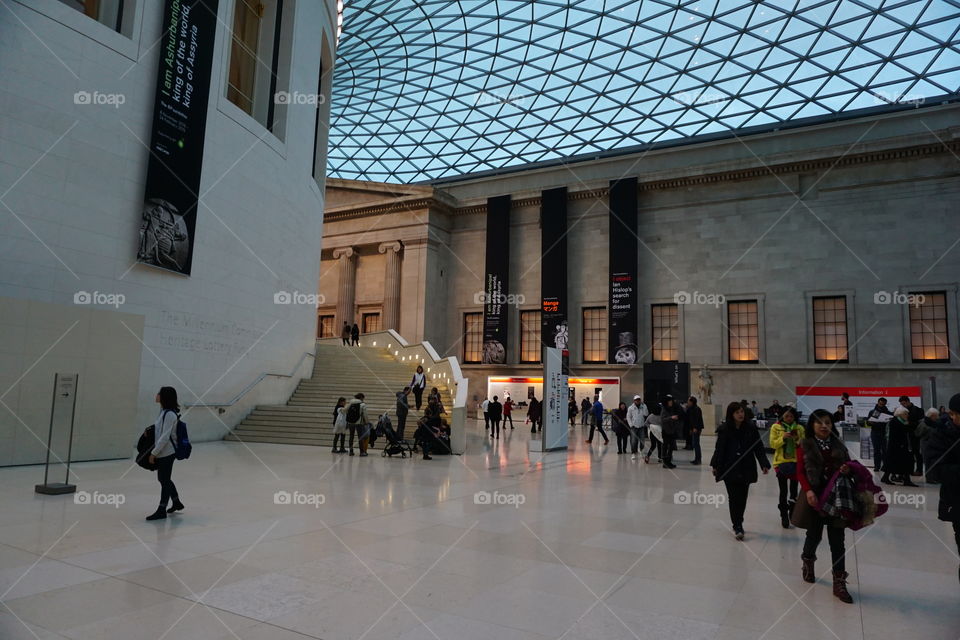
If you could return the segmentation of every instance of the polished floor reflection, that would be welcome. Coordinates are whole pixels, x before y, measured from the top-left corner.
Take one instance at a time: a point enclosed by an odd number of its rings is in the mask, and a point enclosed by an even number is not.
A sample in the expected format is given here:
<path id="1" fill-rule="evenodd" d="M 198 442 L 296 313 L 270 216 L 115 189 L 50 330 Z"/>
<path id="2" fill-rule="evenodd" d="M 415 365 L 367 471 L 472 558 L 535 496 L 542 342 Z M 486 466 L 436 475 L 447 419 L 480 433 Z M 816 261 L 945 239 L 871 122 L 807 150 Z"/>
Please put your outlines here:
<path id="1" fill-rule="evenodd" d="M 41 639 L 379 639 L 682 639 L 957 638 L 960 633 L 960 588 L 951 528 L 936 519 L 936 486 L 894 496 L 896 505 L 874 526 L 847 537 L 852 606 L 833 599 L 824 559 L 817 585 L 804 584 L 798 572 L 802 532 L 780 528 L 773 475 L 754 485 L 746 516 L 746 541 L 735 542 L 708 466 L 694 467 L 682 450 L 673 472 L 617 454 L 615 446 L 584 445 L 579 426 L 571 435 L 571 451 L 538 458 L 528 452 L 529 432 L 521 425 L 492 444 L 482 436 L 482 425 L 470 423 L 469 455 L 428 461 L 381 457 L 378 449 L 367 458 L 335 456 L 323 448 L 214 442 L 195 446 L 192 459 L 175 464 L 174 477 L 188 510 L 164 521 L 149 524 L 142 519 L 155 508 L 158 486 L 152 475 L 124 461 L 78 464 L 75 468 L 81 499 L 33 495 L 43 470 L 33 467 L 0 469 L 0 632 L 2 640 Z M 706 457 L 714 440 L 704 437 Z"/>

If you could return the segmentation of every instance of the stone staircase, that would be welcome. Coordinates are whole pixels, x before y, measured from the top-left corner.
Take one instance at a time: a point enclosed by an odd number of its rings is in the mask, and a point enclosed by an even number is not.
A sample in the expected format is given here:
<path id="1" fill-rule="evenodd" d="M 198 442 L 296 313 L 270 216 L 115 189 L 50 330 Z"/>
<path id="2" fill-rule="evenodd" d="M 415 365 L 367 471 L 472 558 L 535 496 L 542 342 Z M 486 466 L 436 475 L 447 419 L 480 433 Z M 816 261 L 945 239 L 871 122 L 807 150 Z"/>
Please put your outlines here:
<path id="1" fill-rule="evenodd" d="M 365 394 L 369 420 L 375 424 L 379 415 L 387 411 L 396 427 L 395 393 L 409 383 L 416 368 L 416 363 L 399 362 L 385 349 L 370 347 L 345 347 L 332 343 L 318 343 L 312 377 L 301 381 L 286 405 L 259 405 L 226 437 L 227 441 L 256 442 L 324 446 L 331 447 L 333 442 L 332 411 L 339 397 L 350 399 L 359 391 Z M 423 400 L 433 385 L 439 388 L 443 404 L 449 415 L 453 402 L 451 391 L 444 385 L 429 382 Z M 422 413 L 412 408 L 407 420 L 406 436 L 411 438 L 416 420 Z M 379 439 L 376 445 L 379 449 L 384 441 Z M 409 398 L 412 407 L 414 400 L 412 392 Z"/>

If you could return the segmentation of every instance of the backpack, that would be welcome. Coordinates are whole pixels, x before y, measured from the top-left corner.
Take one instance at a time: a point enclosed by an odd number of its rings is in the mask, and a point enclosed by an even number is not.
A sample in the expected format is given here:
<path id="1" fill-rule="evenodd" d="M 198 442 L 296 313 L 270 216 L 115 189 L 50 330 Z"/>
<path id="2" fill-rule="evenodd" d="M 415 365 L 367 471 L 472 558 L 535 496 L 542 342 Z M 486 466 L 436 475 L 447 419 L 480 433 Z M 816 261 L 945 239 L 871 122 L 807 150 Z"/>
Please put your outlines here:
<path id="1" fill-rule="evenodd" d="M 361 410 L 362 402 L 357 402 L 355 403 L 351 403 L 347 411 L 346 415 L 346 419 L 347 423 L 352 424 L 356 424 L 360 422 L 361 418 Z"/>
<path id="2" fill-rule="evenodd" d="M 177 460 L 184 460 L 189 458 L 192 452 L 192 445 L 190 442 L 187 430 L 187 425 L 180 418 L 177 413 L 177 423 L 173 433 L 171 435 L 171 441 L 174 447 L 175 455 Z"/>

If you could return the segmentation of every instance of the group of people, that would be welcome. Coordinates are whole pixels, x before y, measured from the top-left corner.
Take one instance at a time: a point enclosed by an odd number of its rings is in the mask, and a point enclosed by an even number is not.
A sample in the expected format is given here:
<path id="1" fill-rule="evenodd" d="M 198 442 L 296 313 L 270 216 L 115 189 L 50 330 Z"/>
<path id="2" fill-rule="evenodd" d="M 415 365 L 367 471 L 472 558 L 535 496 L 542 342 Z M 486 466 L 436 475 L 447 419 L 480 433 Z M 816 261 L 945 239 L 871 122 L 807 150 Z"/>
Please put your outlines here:
<path id="1" fill-rule="evenodd" d="M 880 398 L 867 416 L 867 424 L 870 428 L 871 444 L 873 448 L 874 469 L 883 472 L 881 482 L 885 484 L 901 484 L 905 486 L 918 486 L 912 481 L 911 476 L 922 476 L 924 472 L 924 449 L 933 433 L 950 421 L 949 413 L 943 406 L 939 409 L 931 408 L 924 412 L 921 408 L 914 405 L 908 396 L 901 396 L 897 407 L 892 411 L 887 407 L 887 398 Z"/>
<path id="2" fill-rule="evenodd" d="M 873 499 L 879 488 L 873 483 L 872 474 L 850 455 L 835 424 L 833 413 L 823 409 L 814 410 L 802 426 L 796 409 L 790 406 L 780 408 L 777 421 L 771 426 L 769 444 L 773 452 L 773 463 L 768 460 L 751 408 L 745 401 L 728 404 L 723 422 L 717 429 L 717 443 L 709 464 L 715 480 L 725 484 L 732 527 L 735 539 L 744 540 L 744 517 L 751 485 L 773 468 L 779 485 L 778 506 L 782 528 L 788 529 L 792 524 L 807 530 L 801 557 L 801 576 L 806 582 L 814 583 L 816 554 L 825 530 L 831 554 L 834 596 L 846 603 L 853 602 L 846 585 L 845 552 L 845 528 L 860 529 L 885 511 L 887 505 Z M 910 487 L 910 471 L 899 465 L 914 458 L 903 455 L 920 449 L 927 480 L 941 486 L 937 517 L 952 524 L 957 547 L 960 552 L 960 392 L 951 397 L 948 406 L 919 418 L 909 398 L 903 397 L 888 423 L 886 447 L 877 447 L 882 463 L 883 483 L 899 479 Z M 683 408 L 669 395 L 651 410 L 637 394 L 628 408 L 624 402 L 611 412 L 620 454 L 626 453 L 628 440 L 635 460 L 647 434 L 652 442 L 643 459 L 648 462 L 655 448 L 665 468 L 675 468 L 671 454 L 679 437 L 686 435 L 688 448 L 694 451 L 693 464 L 700 464 L 700 437 L 703 427 L 702 413 L 692 396 Z M 153 448 L 145 452 L 161 486 L 160 504 L 147 520 L 158 520 L 185 509 L 171 475 L 175 454 L 173 438 L 181 415 L 175 388 L 163 386 L 154 398 L 161 408 L 154 425 Z M 340 398 L 334 410 L 334 453 L 344 453 L 346 433 L 350 434 L 349 453 L 354 456 L 354 441 L 358 440 L 361 458 L 367 455 L 371 424 L 362 392 L 350 399 Z M 450 430 L 440 416 L 445 413 L 437 388 L 431 390 L 414 439 L 422 449 L 424 459 L 430 460 L 431 447 L 445 443 L 449 447 Z M 419 412 L 427 381 L 420 366 L 409 384 L 397 394 L 398 437 L 403 439 L 411 392 Z M 498 438 L 501 416 L 510 416 L 513 401 L 508 398 L 501 404 L 497 396 L 483 405 L 489 435 Z M 588 445 L 596 430 L 609 443 L 603 428 L 604 408 L 598 397 L 588 408 L 592 418 Z M 887 402 L 881 399 L 868 419 L 878 423 Z M 917 449 L 910 449 L 910 435 L 917 437 Z M 532 419 L 536 431 L 540 415 Z"/>
<path id="3" fill-rule="evenodd" d="M 508 422 L 510 429 L 514 430 L 513 411 L 518 405 L 517 405 L 507 393 L 501 403 L 499 396 L 494 395 L 492 400 L 485 398 L 479 403 L 478 407 L 483 416 L 486 436 L 492 439 L 500 439 L 501 423 L 505 432 Z M 531 426 L 531 434 L 542 430 L 542 409 L 540 401 L 535 397 L 531 397 L 527 405 L 527 421 Z"/>
<path id="4" fill-rule="evenodd" d="M 395 394 L 396 400 L 395 410 L 397 423 L 394 433 L 397 440 L 405 440 L 406 424 L 411 408 L 410 395 L 413 395 L 414 410 L 423 412 L 417 423 L 413 444 L 422 451 L 424 460 L 431 460 L 431 452 L 443 445 L 449 452 L 450 440 L 450 427 L 441 416 L 446 413 L 438 387 L 433 387 L 428 395 L 425 408 L 423 398 L 426 387 L 426 376 L 422 366 L 418 366 L 409 384 Z M 339 398 L 333 410 L 333 428 L 334 438 L 332 453 L 355 455 L 354 443 L 358 443 L 359 457 L 366 457 L 371 440 L 375 435 L 373 422 L 368 417 L 364 393 L 358 393 L 351 399 Z M 349 432 L 349 444 L 345 441 Z"/>
<path id="5" fill-rule="evenodd" d="M 806 582 L 814 583 L 816 552 L 826 529 L 831 554 L 834 595 L 843 602 L 853 602 L 846 585 L 845 552 L 845 528 L 856 530 L 869 524 L 887 509 L 886 502 L 874 498 L 881 491 L 873 481 L 873 474 L 850 455 L 836 426 L 833 414 L 825 409 L 813 410 L 804 427 L 799 424 L 797 409 L 788 406 L 782 409 L 777 422 L 771 426 L 769 444 L 774 453 L 772 466 L 767 457 L 756 424 L 748 415 L 745 403 L 735 401 L 727 407 L 725 419 L 718 428 L 716 446 L 710 465 L 716 480 L 726 485 L 732 529 L 737 540 L 744 540 L 744 518 L 750 485 L 759 481 L 758 469 L 765 475 L 773 468 L 779 484 L 778 505 L 782 528 L 789 528 L 792 524 L 807 530 L 801 557 L 801 576 Z M 957 545 L 960 551 L 960 393 L 950 399 L 947 421 L 931 420 L 919 436 L 928 480 L 941 484 L 938 518 L 952 523 Z M 906 430 L 910 416 L 909 398 L 902 398 L 900 407 L 892 413 L 893 429 L 905 431 L 895 437 L 908 440 Z M 883 482 L 888 482 L 888 467 L 884 466 Z"/>
<path id="6" fill-rule="evenodd" d="M 353 323 L 352 328 L 348 322 L 344 322 L 341 332 L 342 345 L 347 346 L 359 346 L 360 329 L 358 323 Z"/>
<path id="7" fill-rule="evenodd" d="M 595 432 L 599 433 L 605 444 L 610 444 L 603 425 L 605 412 L 611 416 L 611 427 L 617 440 L 618 454 L 626 454 L 628 445 L 634 461 L 641 454 L 646 438 L 650 438 L 650 447 L 643 455 L 644 462 L 649 464 L 653 451 L 657 452 L 658 462 L 666 469 L 677 468 L 673 461 L 673 452 L 678 449 L 678 439 L 685 439 L 684 449 L 693 451 L 692 465 L 702 464 L 700 439 L 704 425 L 702 412 L 695 397 L 690 396 L 682 406 L 673 396 L 667 394 L 661 403 L 648 407 L 640 395 L 635 395 L 629 407 L 621 402 L 616 409 L 606 412 L 600 399 L 596 398 L 592 404 L 585 397 L 581 403 L 584 426 L 589 422 L 590 429 L 585 443 L 592 444 Z M 571 399 L 570 404 L 575 406 L 575 402 Z"/>

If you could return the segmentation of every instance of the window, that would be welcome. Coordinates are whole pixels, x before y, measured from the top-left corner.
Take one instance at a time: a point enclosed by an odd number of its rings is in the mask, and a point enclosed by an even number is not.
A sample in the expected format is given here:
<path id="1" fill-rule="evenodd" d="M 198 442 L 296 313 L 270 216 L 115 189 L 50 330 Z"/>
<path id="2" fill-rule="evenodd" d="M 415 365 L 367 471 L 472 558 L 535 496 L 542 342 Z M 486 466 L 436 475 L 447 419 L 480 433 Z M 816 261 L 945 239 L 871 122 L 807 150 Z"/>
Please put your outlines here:
<path id="1" fill-rule="evenodd" d="M 594 308 L 584 308 L 582 313 L 583 323 L 583 363 L 605 363 L 607 347 L 607 320 L 605 307 L 596 307 Z"/>
<path id="2" fill-rule="evenodd" d="M 928 292 L 926 293 L 913 293 L 911 299 L 915 301 L 909 307 L 912 362 L 950 362 L 947 325 L 946 296 L 945 292 Z"/>
<path id="3" fill-rule="evenodd" d="M 380 331 L 380 312 L 374 312 L 372 313 L 363 313 L 361 322 L 362 324 L 362 332 L 365 334 L 374 333 Z"/>
<path id="4" fill-rule="evenodd" d="M 754 363 L 759 362 L 759 319 L 758 304 L 755 300 L 730 302 L 727 304 L 728 326 L 728 350 L 730 363 Z"/>
<path id="5" fill-rule="evenodd" d="M 677 304 L 657 304 L 651 306 L 651 322 L 652 332 L 651 336 L 652 354 L 653 361 L 679 361 L 679 309 Z"/>
<path id="6" fill-rule="evenodd" d="M 463 341 L 464 349 L 463 359 L 464 363 L 480 363 L 481 359 L 483 330 L 483 312 L 464 313 Z"/>
<path id="7" fill-rule="evenodd" d="M 318 318 L 318 338 L 329 338 L 336 337 L 336 334 L 334 330 L 334 326 L 335 315 L 320 315 Z"/>
<path id="8" fill-rule="evenodd" d="M 279 62 L 280 32 L 283 5 L 282 0 L 235 0 L 227 94 L 227 99 L 272 131 L 274 122 L 276 83 Z"/>
<path id="9" fill-rule="evenodd" d="M 541 312 L 538 310 L 520 312 L 520 325 L 521 329 L 520 340 L 520 363 L 539 363 L 541 360 Z"/>
<path id="10" fill-rule="evenodd" d="M 813 298 L 814 352 L 815 362 L 848 362 L 848 338 L 846 304 L 846 296 Z"/>
<path id="11" fill-rule="evenodd" d="M 77 10 L 85 15 L 118 32 L 121 32 L 122 27 L 124 7 L 125 3 L 124 0 L 59 0 L 64 4 Z"/>

